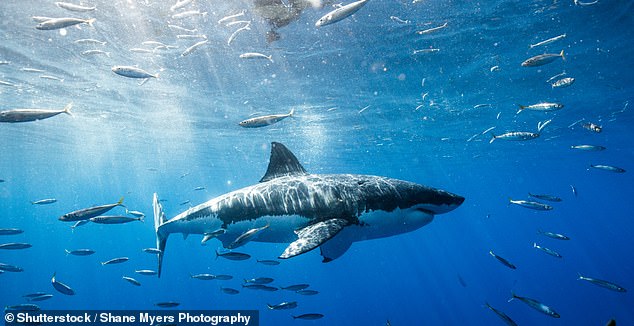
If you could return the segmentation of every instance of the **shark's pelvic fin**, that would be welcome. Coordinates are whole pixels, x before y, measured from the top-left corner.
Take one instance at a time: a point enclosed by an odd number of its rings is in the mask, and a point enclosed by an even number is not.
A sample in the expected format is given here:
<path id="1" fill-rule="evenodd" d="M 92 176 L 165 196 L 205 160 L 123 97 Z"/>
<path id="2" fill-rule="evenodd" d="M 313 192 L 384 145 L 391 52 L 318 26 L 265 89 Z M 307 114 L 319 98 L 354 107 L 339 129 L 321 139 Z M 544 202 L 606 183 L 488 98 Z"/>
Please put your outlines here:
<path id="1" fill-rule="evenodd" d="M 299 238 L 295 241 L 291 243 L 279 257 L 281 259 L 287 259 L 307 252 L 323 244 L 334 236 L 350 223 L 343 219 L 331 219 L 319 222 L 306 227 L 296 232 Z"/>
<path id="2" fill-rule="evenodd" d="M 266 173 L 260 182 L 264 182 L 272 180 L 279 177 L 295 175 L 303 175 L 308 174 L 307 172 L 299 162 L 295 155 L 282 144 L 276 142 L 272 142 L 271 149 L 271 155 L 269 164 Z"/>

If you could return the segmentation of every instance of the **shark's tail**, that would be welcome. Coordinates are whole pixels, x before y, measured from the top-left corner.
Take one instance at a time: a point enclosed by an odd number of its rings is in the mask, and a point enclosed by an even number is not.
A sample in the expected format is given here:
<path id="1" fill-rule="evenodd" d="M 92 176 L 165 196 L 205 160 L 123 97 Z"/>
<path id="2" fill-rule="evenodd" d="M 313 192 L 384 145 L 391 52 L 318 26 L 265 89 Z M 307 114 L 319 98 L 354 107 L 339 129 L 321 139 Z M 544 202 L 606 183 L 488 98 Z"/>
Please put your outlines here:
<path id="1" fill-rule="evenodd" d="M 166 244 L 169 234 L 165 234 L 160 230 L 162 225 L 166 220 L 163 210 L 158 198 L 158 194 L 154 193 L 153 198 L 154 224 L 156 233 L 157 241 L 157 249 L 159 250 L 158 257 L 158 277 L 162 276 L 161 275 L 163 257 Z"/>

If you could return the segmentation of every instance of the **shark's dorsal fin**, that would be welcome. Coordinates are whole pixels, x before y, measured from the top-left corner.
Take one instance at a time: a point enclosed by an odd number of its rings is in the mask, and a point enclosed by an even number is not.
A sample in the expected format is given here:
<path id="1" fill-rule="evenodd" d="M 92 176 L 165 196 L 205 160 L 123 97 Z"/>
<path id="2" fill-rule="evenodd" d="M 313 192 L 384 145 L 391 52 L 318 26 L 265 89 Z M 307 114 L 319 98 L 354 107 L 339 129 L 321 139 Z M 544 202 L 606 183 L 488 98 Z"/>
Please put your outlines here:
<path id="1" fill-rule="evenodd" d="M 308 173 L 299 162 L 295 155 L 282 144 L 276 142 L 272 142 L 271 147 L 271 155 L 269 164 L 266 173 L 260 182 L 264 182 L 272 180 L 279 177 L 294 175 L 304 175 Z"/>

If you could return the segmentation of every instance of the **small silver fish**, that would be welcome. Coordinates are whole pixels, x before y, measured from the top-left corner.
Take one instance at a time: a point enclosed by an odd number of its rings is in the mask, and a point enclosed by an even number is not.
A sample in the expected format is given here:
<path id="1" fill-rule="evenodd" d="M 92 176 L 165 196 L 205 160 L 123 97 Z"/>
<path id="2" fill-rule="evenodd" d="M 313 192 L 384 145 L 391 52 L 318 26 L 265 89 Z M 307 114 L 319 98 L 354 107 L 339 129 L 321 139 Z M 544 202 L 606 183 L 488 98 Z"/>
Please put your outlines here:
<path id="1" fill-rule="evenodd" d="M 233 279 L 233 276 L 224 274 L 217 274 L 219 275 L 215 275 L 216 279 L 216 280 L 220 280 L 224 281 Z"/>
<path id="2" fill-rule="evenodd" d="M 155 306 L 163 308 L 171 308 L 179 306 L 180 304 L 179 302 L 169 301 L 165 302 L 159 302 L 154 304 Z"/>
<path id="3" fill-rule="evenodd" d="M 36 302 L 48 300 L 52 298 L 54 296 L 51 294 L 43 294 L 38 296 L 32 297 L 31 297 L 27 300 L 31 302 Z"/>
<path id="4" fill-rule="evenodd" d="M 516 269 L 516 266 L 514 265 L 504 258 L 495 254 L 493 251 L 489 251 L 489 254 L 495 258 L 504 265 L 512 269 Z"/>
<path id="5" fill-rule="evenodd" d="M 528 59 L 521 63 L 521 66 L 526 67 L 535 67 L 544 65 L 552 62 L 558 58 L 561 57 L 563 61 L 564 59 L 565 61 L 564 50 L 563 50 L 558 54 L 550 54 L 548 53 L 535 56 Z"/>
<path id="6" fill-rule="evenodd" d="M 199 10 L 188 10 L 190 11 L 186 11 L 172 15 L 172 18 L 175 19 L 181 19 L 198 16 L 203 17 L 207 16 L 207 12 L 202 12 Z"/>
<path id="7" fill-rule="evenodd" d="M 144 217 L 139 217 L 117 216 L 109 216 L 101 215 L 103 216 L 99 216 L 91 218 L 90 219 L 91 222 L 99 224 L 122 224 L 131 222 L 136 221 L 144 222 Z"/>
<path id="8" fill-rule="evenodd" d="M 156 248 L 144 248 L 143 251 L 150 254 L 160 254 L 162 251 Z"/>
<path id="9" fill-rule="evenodd" d="M 590 167 L 601 170 L 617 173 L 624 173 L 627 171 L 622 168 L 614 166 L 598 164 L 598 165 L 591 164 Z"/>
<path id="10" fill-rule="evenodd" d="M 543 45 L 549 44 L 566 37 L 565 33 L 548 39 L 537 43 L 536 44 L 532 44 L 528 47 L 532 48 Z"/>
<path id="11" fill-rule="evenodd" d="M 250 241 L 256 238 L 262 231 L 266 230 L 269 226 L 269 224 L 259 228 L 254 228 L 247 231 L 242 234 L 235 239 L 232 243 L 227 246 L 227 249 L 235 249 L 244 245 Z"/>
<path id="12" fill-rule="evenodd" d="M 37 205 L 44 205 L 51 204 L 57 202 L 57 200 L 53 198 L 46 198 L 48 199 L 43 199 L 30 202 L 32 203 L 30 204 Z"/>
<path id="13" fill-rule="evenodd" d="M 63 222 L 86 220 L 98 216 L 105 213 L 115 207 L 119 206 L 123 206 L 123 197 L 121 197 L 119 201 L 116 203 L 97 206 L 82 209 L 65 214 L 58 219 Z"/>
<path id="14" fill-rule="evenodd" d="M 24 231 L 20 229 L 14 228 L 1 228 L 0 231 L 0 235 L 14 235 L 23 233 Z"/>
<path id="15" fill-rule="evenodd" d="M 492 311 L 502 319 L 507 325 L 512 326 L 517 326 L 517 324 L 507 315 L 501 311 L 494 308 L 487 303 L 485 301 L 485 306 Z"/>
<path id="16" fill-rule="evenodd" d="M 297 302 L 293 301 L 294 302 L 283 302 L 275 305 L 267 304 L 267 307 L 271 310 L 284 310 L 293 309 L 297 307 Z"/>
<path id="17" fill-rule="evenodd" d="M 210 42 L 208 39 L 205 39 L 201 41 L 196 43 L 189 47 L 183 52 L 181 54 L 182 57 L 184 57 L 190 54 L 197 49 L 202 46 Z"/>
<path id="18" fill-rule="evenodd" d="M 512 298 L 508 301 L 512 301 L 513 299 L 517 299 L 521 301 L 536 310 L 554 318 L 560 318 L 560 315 L 551 308 L 534 299 L 519 296 L 514 293 L 512 293 Z"/>
<path id="19" fill-rule="evenodd" d="M 544 204 L 537 202 L 522 200 L 517 200 L 509 199 L 509 204 L 513 204 L 527 208 L 535 210 L 544 211 L 552 210 L 553 208 L 552 206 Z"/>
<path id="20" fill-rule="evenodd" d="M 94 39 L 79 39 L 74 41 L 73 42 L 73 43 L 78 44 L 88 44 L 103 45 L 101 46 L 106 45 L 107 42 Z"/>
<path id="21" fill-rule="evenodd" d="M 223 293 L 233 295 L 239 294 L 239 291 L 235 289 L 231 288 L 226 288 L 222 287 L 220 288 Z"/>
<path id="22" fill-rule="evenodd" d="M 55 272 L 51 280 L 51 282 L 52 286 L 59 292 L 66 295 L 73 295 L 76 293 L 75 292 L 72 288 L 67 285 L 63 283 L 58 281 L 56 278 L 56 274 Z"/>
<path id="23" fill-rule="evenodd" d="M 340 21 L 352 15 L 364 6 L 369 0 L 360 0 L 340 7 L 328 13 L 319 19 L 315 24 L 316 27 L 320 27 L 335 23 Z"/>
<path id="24" fill-rule="evenodd" d="M 257 260 L 257 262 L 263 264 L 263 265 L 267 265 L 272 266 L 281 264 L 280 263 L 280 262 L 276 260 Z"/>
<path id="25" fill-rule="evenodd" d="M 71 102 L 65 106 L 62 110 L 34 109 L 15 109 L 3 111 L 0 111 L 0 122 L 15 123 L 30 122 L 50 118 L 63 113 L 67 114 L 72 116 L 71 110 L 74 103 Z"/>
<path id="26" fill-rule="evenodd" d="M 296 285 L 292 285 L 285 287 L 281 287 L 281 289 L 295 292 L 303 290 L 309 287 L 311 285 L 307 284 L 294 284 Z"/>
<path id="27" fill-rule="evenodd" d="M 527 106 L 519 105 L 519 109 L 518 113 L 519 113 L 525 110 L 539 111 L 546 112 L 554 111 L 562 109 L 565 105 L 558 103 L 545 102 L 541 102 L 543 103 L 539 103 Z"/>
<path id="28" fill-rule="evenodd" d="M 259 277 L 257 278 L 250 279 L 246 279 L 245 278 L 244 283 L 259 284 L 268 284 L 273 282 L 274 280 L 273 278 L 265 277 Z"/>
<path id="29" fill-rule="evenodd" d="M 584 123 L 582 126 L 584 129 L 598 133 L 599 133 L 602 131 L 602 127 L 596 124 L 592 123 Z"/>
<path id="30" fill-rule="evenodd" d="M 245 260 L 246 260 L 252 257 L 248 254 L 236 252 L 229 252 L 221 253 L 216 250 L 216 257 L 221 257 L 230 260 L 238 261 Z"/>
<path id="31" fill-rule="evenodd" d="M 16 250 L 27 249 L 32 247 L 32 245 L 28 243 L 6 243 L 4 244 L 0 244 L 0 249 L 12 250 Z"/>
<path id="32" fill-rule="evenodd" d="M 518 131 L 514 132 L 509 132 L 499 135 L 495 135 L 491 133 L 492 139 L 491 137 L 490 143 L 497 139 L 507 140 L 514 141 L 522 141 L 531 140 L 539 137 L 541 135 L 538 133 L 527 132 L 521 131 Z"/>
<path id="33" fill-rule="evenodd" d="M 198 274 L 194 275 L 190 275 L 191 278 L 201 280 L 212 280 L 216 279 L 216 276 L 212 274 Z"/>
<path id="34" fill-rule="evenodd" d="M 86 256 L 91 255 L 95 253 L 95 251 L 90 249 L 79 249 L 70 251 L 69 250 L 65 250 L 67 255 Z"/>
<path id="35" fill-rule="evenodd" d="M 145 269 L 141 270 L 135 270 L 135 273 L 142 275 L 148 276 L 152 276 L 157 274 L 157 272 L 153 270 L 150 270 Z"/>
<path id="36" fill-rule="evenodd" d="M 81 55 L 87 56 L 88 55 L 105 55 L 109 58 L 110 54 L 111 53 L 96 49 L 92 49 L 94 50 L 88 50 L 81 52 Z"/>
<path id="37" fill-rule="evenodd" d="M 79 24 L 87 24 L 91 26 L 97 20 L 94 18 L 89 19 L 71 18 L 52 18 L 54 19 L 47 20 L 36 25 L 35 29 L 42 30 L 54 30 L 63 28 Z"/>
<path id="38" fill-rule="evenodd" d="M 240 54 L 240 56 L 238 57 L 245 59 L 266 59 L 273 63 L 272 55 L 267 56 L 267 55 L 261 53 L 249 52 L 247 53 Z"/>
<path id="39" fill-rule="evenodd" d="M 319 294 L 319 292 L 315 290 L 300 290 L 295 292 L 298 294 L 303 295 L 315 295 Z"/>
<path id="40" fill-rule="evenodd" d="M 323 314 L 315 313 L 306 313 L 308 314 L 304 314 L 296 316 L 292 316 L 293 319 L 312 320 L 315 320 L 323 318 L 324 316 Z"/>
<path id="41" fill-rule="evenodd" d="M 0 271 L 9 272 L 23 272 L 24 270 L 23 268 L 16 266 L 3 263 L 0 263 Z"/>
<path id="42" fill-rule="evenodd" d="M 626 289 L 614 283 L 607 281 L 599 279 L 589 277 L 585 277 L 581 275 L 578 275 L 578 280 L 583 280 L 604 288 L 614 291 L 619 292 L 626 292 Z"/>
<path id="43" fill-rule="evenodd" d="M 123 276 L 122 279 L 136 286 L 141 286 L 141 283 L 135 279 L 131 277 L 125 276 Z"/>
<path id="44" fill-rule="evenodd" d="M 61 8 L 64 9 L 75 12 L 87 12 L 96 10 L 95 6 L 90 7 L 78 5 L 72 3 L 60 2 L 55 2 L 56 5 Z"/>
<path id="45" fill-rule="evenodd" d="M 116 264 L 122 263 L 127 261 L 130 259 L 127 257 L 117 257 L 119 258 L 114 258 L 107 261 L 100 263 L 105 266 L 105 265 Z"/>
<path id="46" fill-rule="evenodd" d="M 529 196 L 532 197 L 543 200 L 553 202 L 561 202 L 562 200 L 561 198 L 556 196 L 544 194 L 536 194 L 528 193 Z"/>
<path id="47" fill-rule="evenodd" d="M 114 73 L 125 77 L 132 78 L 139 78 L 143 79 L 154 78 L 158 78 L 160 74 L 152 74 L 142 69 L 132 66 L 113 66 L 111 69 Z"/>
<path id="48" fill-rule="evenodd" d="M 569 77 L 565 77 L 567 78 L 563 78 L 556 81 L 551 84 L 552 88 L 563 88 L 571 86 L 574 83 L 575 79 L 576 78 Z"/>
<path id="49" fill-rule="evenodd" d="M 205 233 L 202 240 L 201 241 L 201 245 L 203 245 L 208 241 L 211 239 L 215 238 L 225 233 L 227 231 L 224 229 L 219 229 L 209 233 Z"/>
<path id="50" fill-rule="evenodd" d="M 278 122 L 294 115 L 294 109 L 290 109 L 292 110 L 287 114 L 281 114 L 262 116 L 251 118 L 240 122 L 239 125 L 246 128 L 255 128 L 267 126 Z"/>
<path id="51" fill-rule="evenodd" d="M 554 257 L 559 258 L 563 258 L 563 256 L 557 252 L 551 249 L 538 245 L 535 243 L 534 242 L 533 247 L 542 251 Z"/>
<path id="52" fill-rule="evenodd" d="M 586 151 L 602 151 L 606 149 L 607 148 L 603 146 L 593 145 L 573 145 L 572 144 L 571 149 Z"/>
<path id="53" fill-rule="evenodd" d="M 569 237 L 562 234 L 561 234 L 550 232 L 539 230 L 538 229 L 538 233 L 542 235 L 546 236 L 553 239 L 562 240 L 570 240 L 570 238 Z"/>
<path id="54" fill-rule="evenodd" d="M 184 7 L 191 3 L 192 3 L 193 0 L 180 0 L 182 1 L 177 1 L 175 4 L 170 7 L 170 11 L 175 11 Z"/>

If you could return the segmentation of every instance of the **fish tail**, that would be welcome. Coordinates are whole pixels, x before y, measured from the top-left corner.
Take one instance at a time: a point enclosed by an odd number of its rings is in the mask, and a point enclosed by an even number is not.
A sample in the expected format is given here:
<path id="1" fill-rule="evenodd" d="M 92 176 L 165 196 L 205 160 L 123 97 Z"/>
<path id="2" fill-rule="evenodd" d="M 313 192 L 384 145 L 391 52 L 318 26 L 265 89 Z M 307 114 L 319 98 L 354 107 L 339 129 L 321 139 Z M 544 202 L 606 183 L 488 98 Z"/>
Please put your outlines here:
<path id="1" fill-rule="evenodd" d="M 153 199 L 154 223 L 156 233 L 157 241 L 157 249 L 160 251 L 158 255 L 158 277 L 160 278 L 161 273 L 162 269 L 162 265 L 164 252 L 169 233 L 165 234 L 161 231 L 160 227 L 166 222 L 165 214 L 164 213 L 157 194 L 154 192 Z"/>
<path id="2" fill-rule="evenodd" d="M 72 113 L 71 110 L 73 106 L 73 102 L 72 101 L 69 103 L 64 107 L 62 112 L 72 116 L 74 115 Z"/>
<path id="3" fill-rule="evenodd" d="M 533 244 L 533 248 L 538 248 L 537 244 L 534 242 Z"/>
<path id="4" fill-rule="evenodd" d="M 70 253 L 70 251 L 66 249 L 65 250 L 67 257 Z"/>
<path id="5" fill-rule="evenodd" d="M 492 136 L 490 142 L 489 142 L 490 144 L 493 143 L 494 140 L 497 139 L 497 135 L 496 137 L 492 132 L 491 135 Z"/>
<path id="6" fill-rule="evenodd" d="M 124 205 L 123 204 L 124 197 L 123 196 L 118 200 L 117 205 L 120 206 L 126 207 L 126 211 L 127 211 L 127 207 Z"/>
<path id="7" fill-rule="evenodd" d="M 90 18 L 92 19 L 88 19 L 86 22 L 90 27 L 94 27 L 93 24 L 96 20 L 96 18 Z"/>
<path id="8" fill-rule="evenodd" d="M 270 55 L 266 57 L 272 64 L 274 62 L 272 58 L 272 55 Z"/>
<path id="9" fill-rule="evenodd" d="M 566 61 L 564 60 L 566 60 L 564 54 L 564 50 L 562 49 L 559 55 L 560 57 L 561 55 L 562 60 Z"/>
<path id="10" fill-rule="evenodd" d="M 518 110 L 516 113 L 517 114 L 521 113 L 526 107 L 527 106 L 520 105 L 518 104 L 519 109 Z"/>
<path id="11" fill-rule="evenodd" d="M 578 276 L 577 280 L 582 280 L 585 278 L 578 272 L 577 271 L 577 276 Z"/>
<path id="12" fill-rule="evenodd" d="M 295 109 L 293 108 L 292 107 L 288 115 L 290 117 L 294 117 L 294 115 Z"/>
<path id="13" fill-rule="evenodd" d="M 275 309 L 274 308 L 273 306 L 267 303 L 267 307 L 271 310 Z"/>
<path id="14" fill-rule="evenodd" d="M 516 294 L 513 292 L 511 292 L 511 298 L 508 299 L 507 302 L 510 302 L 517 298 Z"/>

